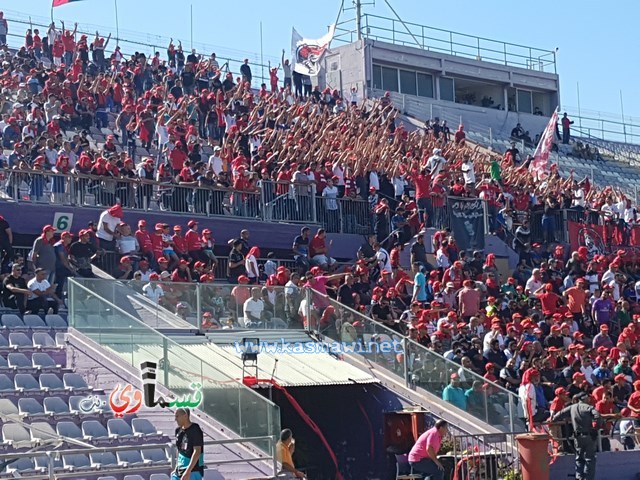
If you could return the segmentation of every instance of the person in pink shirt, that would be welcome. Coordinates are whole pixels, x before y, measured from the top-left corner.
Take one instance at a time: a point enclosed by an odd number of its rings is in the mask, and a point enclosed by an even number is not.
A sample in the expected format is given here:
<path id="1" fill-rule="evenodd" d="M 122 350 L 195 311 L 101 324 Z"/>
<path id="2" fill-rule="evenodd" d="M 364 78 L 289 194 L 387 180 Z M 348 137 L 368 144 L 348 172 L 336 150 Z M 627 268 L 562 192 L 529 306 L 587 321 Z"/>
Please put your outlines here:
<path id="1" fill-rule="evenodd" d="M 437 457 L 443 439 L 448 431 L 448 423 L 444 420 L 438 420 L 433 428 L 429 429 L 420 436 L 410 451 L 408 459 L 413 471 L 429 475 L 432 480 L 444 480 L 444 467 Z"/>

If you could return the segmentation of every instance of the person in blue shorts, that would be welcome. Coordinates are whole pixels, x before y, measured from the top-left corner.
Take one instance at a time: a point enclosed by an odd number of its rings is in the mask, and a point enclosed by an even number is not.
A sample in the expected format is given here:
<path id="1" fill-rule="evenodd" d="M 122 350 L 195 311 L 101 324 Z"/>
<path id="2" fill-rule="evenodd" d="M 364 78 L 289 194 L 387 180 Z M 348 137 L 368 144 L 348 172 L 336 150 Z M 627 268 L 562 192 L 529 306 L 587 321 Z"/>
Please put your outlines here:
<path id="1" fill-rule="evenodd" d="M 202 480 L 203 476 L 204 466 L 203 444 L 204 442 L 202 430 L 198 424 L 191 422 L 189 409 L 183 408 L 178 408 L 175 413 L 175 419 L 178 426 L 176 429 L 176 443 L 178 455 L 176 468 L 172 474 L 171 480 Z"/>

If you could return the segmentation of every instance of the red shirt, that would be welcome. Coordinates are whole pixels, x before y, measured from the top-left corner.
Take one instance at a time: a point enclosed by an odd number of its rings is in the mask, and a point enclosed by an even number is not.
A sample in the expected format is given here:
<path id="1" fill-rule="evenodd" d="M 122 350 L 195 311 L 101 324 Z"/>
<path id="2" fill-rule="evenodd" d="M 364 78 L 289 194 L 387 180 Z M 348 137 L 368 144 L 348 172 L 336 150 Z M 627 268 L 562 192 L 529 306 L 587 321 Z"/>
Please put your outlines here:
<path id="1" fill-rule="evenodd" d="M 429 175 L 418 175 L 413 179 L 416 190 L 416 194 L 415 195 L 416 199 L 426 199 L 430 198 L 430 194 L 431 176 Z"/>
<path id="2" fill-rule="evenodd" d="M 65 52 L 73 52 L 75 48 L 75 41 L 73 35 L 67 34 L 69 35 L 65 34 L 62 37 L 62 44 L 63 42 Z"/>
<path id="3" fill-rule="evenodd" d="M 605 387 L 601 385 L 594 389 L 592 393 L 592 396 L 596 402 L 601 402 L 603 399 L 604 394 L 605 390 Z"/>
<path id="4" fill-rule="evenodd" d="M 556 397 L 551 403 L 550 407 L 550 411 L 554 412 L 558 412 L 563 409 L 566 405 L 565 401 L 559 397 Z"/>
<path id="5" fill-rule="evenodd" d="M 137 230 L 135 233 L 135 237 L 143 253 L 147 253 L 153 251 L 153 246 L 150 237 L 149 233 L 147 231 Z"/>
<path id="6" fill-rule="evenodd" d="M 152 251 L 156 259 L 160 259 L 163 255 L 163 243 L 161 234 L 154 234 L 150 235 L 150 239 L 152 247 Z"/>
<path id="7" fill-rule="evenodd" d="M 640 392 L 638 391 L 634 391 L 629 398 L 628 402 L 628 406 L 633 408 L 640 409 Z M 640 418 L 640 414 L 633 411 L 632 410 L 630 416 L 636 418 Z"/>
<path id="8" fill-rule="evenodd" d="M 326 247 L 325 239 L 314 236 L 311 240 L 309 245 L 310 257 L 313 257 L 319 254 L 319 250 L 324 250 Z"/>
<path id="9" fill-rule="evenodd" d="M 181 253 L 182 254 L 187 253 L 186 247 L 186 243 L 185 238 L 178 235 L 179 234 L 174 234 L 172 238 L 172 239 L 174 243 L 174 249 L 177 253 Z"/>
<path id="10" fill-rule="evenodd" d="M 188 252 L 193 251 L 198 251 L 203 248 L 201 238 L 198 232 L 194 231 L 196 230 L 189 229 L 184 238 L 186 248 Z"/>
<path id="11" fill-rule="evenodd" d="M 172 168 L 175 170 L 180 170 L 184 167 L 184 162 L 188 157 L 182 150 L 178 148 L 174 148 L 171 153 L 169 157 L 171 161 Z"/>
<path id="12" fill-rule="evenodd" d="M 431 195 L 432 203 L 433 208 L 439 208 L 444 207 L 445 199 L 444 195 L 446 192 L 441 184 L 434 184 L 431 193 L 436 195 Z"/>
<path id="13" fill-rule="evenodd" d="M 557 312 L 557 303 L 560 298 L 558 295 L 552 292 L 544 292 L 538 296 L 539 301 L 540 299 L 543 314 L 548 315 L 552 315 Z"/>

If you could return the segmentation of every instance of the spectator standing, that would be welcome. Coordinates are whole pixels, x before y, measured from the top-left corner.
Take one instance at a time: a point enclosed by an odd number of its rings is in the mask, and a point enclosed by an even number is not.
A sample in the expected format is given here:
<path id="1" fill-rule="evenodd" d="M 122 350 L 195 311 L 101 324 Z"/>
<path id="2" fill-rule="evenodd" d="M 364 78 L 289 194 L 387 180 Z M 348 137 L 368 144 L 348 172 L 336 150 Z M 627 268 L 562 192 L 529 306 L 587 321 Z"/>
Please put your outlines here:
<path id="1" fill-rule="evenodd" d="M 8 23 L 4 16 L 3 12 L 0 11 L 0 46 L 5 45 L 7 45 L 8 25 Z"/>
<path id="2" fill-rule="evenodd" d="M 103 211 L 99 218 L 98 227 L 96 234 L 100 241 L 101 248 L 110 251 L 115 251 L 115 239 L 117 235 L 117 228 L 121 221 L 123 214 L 122 205 L 116 205 L 104 211 Z"/>
<path id="3" fill-rule="evenodd" d="M 90 237 L 91 231 L 88 229 L 82 229 L 78 235 L 78 241 L 70 245 L 69 252 L 72 265 L 76 268 L 77 272 L 81 277 L 88 278 L 93 278 L 96 276 L 93 273 L 91 265 L 92 261 L 96 259 L 98 255 L 96 247 L 90 242 Z"/>
<path id="4" fill-rule="evenodd" d="M 562 126 L 562 143 L 567 145 L 570 141 L 570 127 L 574 122 L 569 119 L 567 113 L 565 112 L 561 120 Z"/>
<path id="5" fill-rule="evenodd" d="M 249 65 L 249 59 L 245 58 L 240 68 L 240 73 L 242 74 L 243 80 L 244 82 L 248 82 L 250 85 L 252 81 L 252 73 L 251 69 Z"/>
<path id="6" fill-rule="evenodd" d="M 31 260 L 36 269 L 44 269 L 48 274 L 49 283 L 53 282 L 53 278 L 56 270 L 56 254 L 54 246 L 55 241 L 54 238 L 55 228 L 50 225 L 46 225 L 43 229 L 41 234 L 34 242 L 31 252 Z"/>

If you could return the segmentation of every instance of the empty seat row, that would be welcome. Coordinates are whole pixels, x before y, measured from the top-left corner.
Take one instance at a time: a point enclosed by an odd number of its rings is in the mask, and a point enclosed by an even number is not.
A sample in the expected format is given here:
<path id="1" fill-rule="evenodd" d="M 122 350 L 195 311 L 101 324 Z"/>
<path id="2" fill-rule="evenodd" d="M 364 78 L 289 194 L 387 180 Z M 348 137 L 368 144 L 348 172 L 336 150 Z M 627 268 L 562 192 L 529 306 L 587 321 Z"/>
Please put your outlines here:
<path id="1" fill-rule="evenodd" d="M 0 393 L 5 395 L 16 392 L 36 392 L 41 391 L 44 393 L 49 392 L 74 391 L 79 392 L 92 390 L 86 383 L 82 377 L 75 373 L 63 373 L 62 378 L 54 373 L 42 373 L 37 380 L 33 375 L 25 373 L 17 373 L 12 381 L 6 374 L 0 374 Z"/>
<path id="2" fill-rule="evenodd" d="M 62 455 L 62 460 L 53 460 L 54 471 L 78 471 L 100 469 L 110 469 L 138 465 L 167 465 L 169 462 L 165 449 L 147 449 L 140 451 L 135 450 L 127 451 L 120 451 L 116 453 L 107 452 L 84 454 L 74 454 Z M 45 456 L 36 456 L 35 458 L 23 457 L 13 463 L 7 468 L 7 472 L 19 472 L 23 475 L 29 472 L 46 472 L 48 468 L 49 458 Z M 140 475 L 128 475 L 123 478 L 129 480 L 145 480 Z M 153 473 L 149 480 L 166 480 L 168 476 L 157 476 Z M 100 477 L 106 479 L 110 479 L 115 477 Z"/>
<path id="3" fill-rule="evenodd" d="M 135 442 L 139 439 L 144 439 L 145 443 L 164 440 L 161 432 L 157 432 L 153 426 L 145 425 L 143 430 L 154 430 L 152 434 L 137 433 L 133 431 L 134 426 L 138 430 L 138 424 L 129 425 L 123 418 L 113 418 L 108 420 L 106 428 L 99 420 L 87 420 L 82 422 L 81 427 L 71 421 L 60 421 L 53 425 L 49 422 L 41 421 L 33 422 L 27 426 L 16 423 L 5 423 L 2 427 L 2 447 L 28 448 L 49 439 L 63 437 L 92 442 L 96 444 L 107 444 L 127 442 Z M 140 421 L 146 419 L 135 419 Z"/>
<path id="4" fill-rule="evenodd" d="M 0 398 L 0 415 L 7 417 L 18 417 L 28 420 L 51 417 L 56 419 L 65 418 L 74 418 L 79 415 L 95 414 L 99 415 L 105 412 L 110 412 L 106 395 L 97 396 L 100 402 L 101 408 L 94 407 L 92 399 L 86 396 L 76 395 L 69 396 L 68 403 L 65 398 L 57 396 L 45 397 L 41 403 L 38 399 L 32 397 L 20 398 L 16 401 L 6 398 Z"/>
<path id="5" fill-rule="evenodd" d="M 30 336 L 23 332 L 10 332 L 8 338 L 0 334 L 0 350 L 12 349 L 17 350 L 22 349 L 29 350 L 33 349 L 37 350 L 48 349 L 60 349 L 64 348 L 66 336 L 66 333 L 56 333 L 55 339 L 46 332 L 35 332 Z"/>
<path id="6" fill-rule="evenodd" d="M 2 314 L 0 321 L 3 327 L 10 328 L 52 329 L 66 329 L 68 326 L 67 322 L 58 314 L 47 314 L 44 319 L 38 315 L 28 314 L 24 315 L 22 319 L 18 314 Z"/>
<path id="7" fill-rule="evenodd" d="M 29 358 L 26 354 L 19 352 L 15 352 L 9 353 L 5 356 L 0 355 L 0 372 L 4 369 L 37 369 L 42 371 L 49 370 L 60 370 L 62 366 L 56 363 L 54 359 L 49 354 L 41 352 L 34 352 Z"/>

